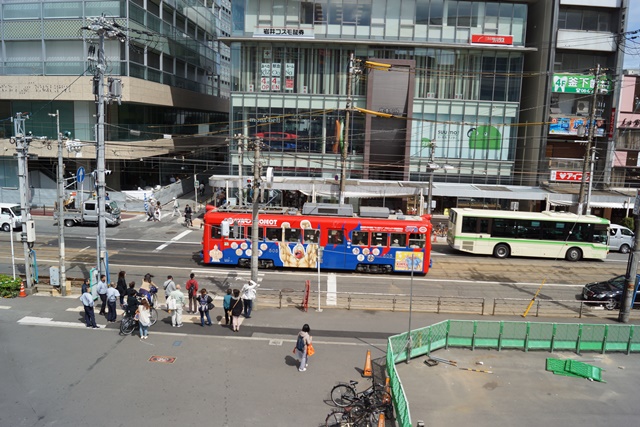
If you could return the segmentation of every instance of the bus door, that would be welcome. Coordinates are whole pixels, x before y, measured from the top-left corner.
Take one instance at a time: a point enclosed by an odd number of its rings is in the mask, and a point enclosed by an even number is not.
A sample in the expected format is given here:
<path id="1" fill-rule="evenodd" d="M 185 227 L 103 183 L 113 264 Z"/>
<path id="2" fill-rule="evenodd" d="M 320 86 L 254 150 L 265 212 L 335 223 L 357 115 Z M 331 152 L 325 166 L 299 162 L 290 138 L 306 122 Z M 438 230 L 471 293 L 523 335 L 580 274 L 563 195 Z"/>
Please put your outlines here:
<path id="1" fill-rule="evenodd" d="M 329 268 L 344 269 L 346 262 L 346 241 L 344 229 L 327 229 L 327 243 L 323 252 L 323 261 L 321 265 L 322 268 Z"/>

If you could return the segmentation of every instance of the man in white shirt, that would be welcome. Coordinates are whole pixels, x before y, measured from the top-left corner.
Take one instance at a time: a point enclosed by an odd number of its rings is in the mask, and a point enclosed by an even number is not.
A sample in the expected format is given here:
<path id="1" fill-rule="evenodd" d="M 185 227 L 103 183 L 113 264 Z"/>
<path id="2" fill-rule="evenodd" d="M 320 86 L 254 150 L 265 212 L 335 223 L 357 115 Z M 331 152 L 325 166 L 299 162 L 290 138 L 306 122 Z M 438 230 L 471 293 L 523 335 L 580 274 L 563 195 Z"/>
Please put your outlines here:
<path id="1" fill-rule="evenodd" d="M 106 274 L 105 276 L 104 274 L 100 276 L 100 279 L 97 285 L 97 293 L 101 300 L 101 308 L 99 314 L 101 315 L 105 315 L 106 304 L 107 298 L 107 290 L 108 288 L 106 282 Z"/>
<path id="2" fill-rule="evenodd" d="M 260 285 L 252 280 L 248 280 L 250 281 L 244 285 L 241 291 L 243 301 L 244 309 L 244 318 L 251 318 L 251 313 L 253 304 L 253 300 L 255 300 L 256 296 L 256 289 Z"/>

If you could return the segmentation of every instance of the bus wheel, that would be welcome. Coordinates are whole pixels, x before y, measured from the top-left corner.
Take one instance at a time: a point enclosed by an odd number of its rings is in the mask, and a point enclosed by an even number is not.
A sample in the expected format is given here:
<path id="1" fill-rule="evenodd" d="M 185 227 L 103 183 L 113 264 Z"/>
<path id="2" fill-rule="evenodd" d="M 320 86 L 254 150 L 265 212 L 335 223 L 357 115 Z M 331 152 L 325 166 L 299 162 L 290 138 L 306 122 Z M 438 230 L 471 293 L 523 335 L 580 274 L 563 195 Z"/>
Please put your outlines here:
<path id="1" fill-rule="evenodd" d="M 501 243 L 497 245 L 496 245 L 493 252 L 494 257 L 502 259 L 507 258 L 510 256 L 510 248 L 507 244 Z"/>
<path id="2" fill-rule="evenodd" d="M 578 248 L 573 247 L 573 248 L 568 249 L 565 256 L 566 260 L 571 261 L 573 262 L 578 261 L 582 258 L 582 253 L 580 249 Z"/>

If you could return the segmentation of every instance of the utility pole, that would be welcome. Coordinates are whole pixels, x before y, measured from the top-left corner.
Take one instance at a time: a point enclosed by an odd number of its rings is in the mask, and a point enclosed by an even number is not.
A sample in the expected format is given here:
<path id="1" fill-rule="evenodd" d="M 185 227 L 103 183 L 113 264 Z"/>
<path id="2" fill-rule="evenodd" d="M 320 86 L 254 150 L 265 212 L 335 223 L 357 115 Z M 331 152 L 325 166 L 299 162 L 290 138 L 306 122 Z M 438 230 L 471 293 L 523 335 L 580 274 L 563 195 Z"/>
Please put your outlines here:
<path id="1" fill-rule="evenodd" d="M 59 282 L 62 296 L 66 296 L 66 280 L 65 257 L 64 223 L 64 172 L 62 139 L 62 135 L 60 131 L 60 121 L 59 110 L 56 110 L 56 114 L 50 113 L 49 116 L 56 116 L 56 126 L 58 138 L 58 163 L 57 186 L 57 202 L 58 224 L 59 258 Z"/>
<path id="2" fill-rule="evenodd" d="M 623 294 L 621 298 L 620 310 L 618 318 L 618 321 L 622 323 L 629 323 L 630 311 L 633 305 L 634 301 L 633 299 L 637 281 L 638 263 L 640 259 L 640 190 L 637 193 L 633 210 L 635 239 L 634 249 L 629 255 L 626 276 L 626 285 L 623 290 Z"/>
<path id="3" fill-rule="evenodd" d="M 348 73 L 347 74 L 346 98 L 344 136 L 343 144 L 341 154 L 341 163 L 340 186 L 339 205 L 345 204 L 346 171 L 347 169 L 347 161 L 349 146 L 349 128 L 352 97 L 352 83 L 354 71 L 354 53 L 352 52 L 349 57 Z"/>
<path id="4" fill-rule="evenodd" d="M 254 171 L 252 186 L 253 190 L 252 205 L 252 225 L 251 246 L 252 250 L 251 255 L 251 278 L 256 284 L 258 279 L 258 267 L 259 249 L 258 245 L 259 235 L 259 203 L 260 201 L 258 195 L 260 188 L 260 174 L 261 170 L 260 157 L 260 146 L 262 142 L 260 138 L 253 139 L 254 158 L 253 173 Z"/>
<path id="5" fill-rule="evenodd" d="M 97 59 L 89 58 L 96 61 L 94 78 L 92 82 L 97 105 L 97 111 L 96 140 L 97 144 L 95 181 L 98 210 L 97 264 L 98 276 L 107 275 L 109 281 L 108 260 L 106 244 L 105 193 L 105 136 L 104 132 L 105 114 L 105 104 L 106 100 L 104 88 L 104 79 L 107 66 L 104 47 L 106 38 L 116 38 L 122 42 L 126 41 L 126 36 L 117 24 L 108 22 L 104 15 L 94 20 L 88 27 L 81 28 L 95 32 L 98 36 Z M 109 99 L 116 98 L 120 103 L 121 87 L 114 78 L 114 87 L 118 88 L 114 93 L 110 93 Z"/>
<path id="6" fill-rule="evenodd" d="M 590 200 L 585 195 L 587 186 L 586 185 L 587 174 L 590 169 L 590 164 L 594 142 L 596 107 L 597 109 L 597 97 L 599 89 L 601 68 L 599 64 L 596 65 L 593 91 L 591 99 L 591 110 L 589 116 L 587 146 L 585 152 L 583 163 L 582 179 L 580 185 L 577 215 L 582 215 L 585 211 L 585 197 L 586 199 L 587 210 Z M 590 183 L 593 179 L 592 175 L 589 177 Z"/>
<path id="7" fill-rule="evenodd" d="M 432 199 L 433 185 L 434 173 L 437 168 L 434 159 L 435 142 L 430 142 L 430 156 L 428 166 L 430 173 L 429 184 L 427 204 L 428 204 L 427 209 L 427 214 L 431 215 L 432 211 Z"/>
<path id="8" fill-rule="evenodd" d="M 243 171 L 244 154 L 245 137 L 241 134 L 237 134 L 235 138 L 238 144 L 238 152 L 239 156 L 238 171 L 239 182 L 238 191 L 238 199 L 239 206 L 245 206 L 244 192 Z"/>
<path id="9" fill-rule="evenodd" d="M 26 134 L 24 128 L 25 119 L 22 113 L 17 113 L 14 122 L 14 136 L 11 141 L 16 144 L 16 148 L 18 160 L 18 170 L 20 194 L 21 216 L 22 225 L 21 240 L 23 244 L 25 272 L 25 286 L 30 289 L 34 281 L 32 266 L 31 248 L 35 240 L 35 232 L 29 232 L 34 229 L 34 224 L 30 215 L 29 185 L 28 168 L 28 151 L 32 138 L 31 133 Z M 25 118 L 30 118 L 26 114 Z"/>

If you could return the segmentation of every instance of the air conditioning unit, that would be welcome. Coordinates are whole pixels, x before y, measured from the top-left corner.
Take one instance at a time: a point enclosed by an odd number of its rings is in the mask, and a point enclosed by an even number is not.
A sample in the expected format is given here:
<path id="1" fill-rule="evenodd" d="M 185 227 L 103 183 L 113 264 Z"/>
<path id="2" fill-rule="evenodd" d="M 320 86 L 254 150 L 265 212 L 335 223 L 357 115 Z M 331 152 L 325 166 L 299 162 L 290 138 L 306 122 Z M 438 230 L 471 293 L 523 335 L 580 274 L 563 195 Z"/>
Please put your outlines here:
<path id="1" fill-rule="evenodd" d="M 588 116 L 589 114 L 590 105 L 588 101 L 580 100 L 576 101 L 575 100 L 574 109 L 574 114 L 578 115 L 579 116 Z"/>
<path id="2" fill-rule="evenodd" d="M 435 93 L 433 92 L 429 92 L 426 94 L 426 98 L 431 98 L 429 99 L 435 98 Z"/>

